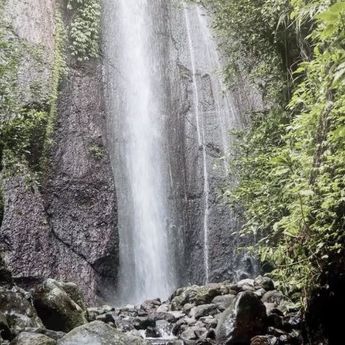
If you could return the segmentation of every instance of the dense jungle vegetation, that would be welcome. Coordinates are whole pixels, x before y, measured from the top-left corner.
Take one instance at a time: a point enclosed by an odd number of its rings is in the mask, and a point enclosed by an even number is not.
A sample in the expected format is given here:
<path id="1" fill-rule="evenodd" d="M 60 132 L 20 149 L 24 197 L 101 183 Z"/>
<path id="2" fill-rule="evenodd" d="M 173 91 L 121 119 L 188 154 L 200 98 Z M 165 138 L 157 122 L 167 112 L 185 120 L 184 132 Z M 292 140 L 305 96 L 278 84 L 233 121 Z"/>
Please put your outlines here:
<path id="1" fill-rule="evenodd" d="M 303 297 L 308 296 L 316 285 L 329 290 L 333 275 L 344 274 L 345 167 L 345 2 L 328 0 L 211 0 L 203 2 L 214 10 L 214 24 L 221 37 L 221 45 L 227 56 L 226 80 L 230 87 L 235 75 L 242 72 L 250 75 L 251 81 L 264 95 L 265 110 L 251 113 L 251 129 L 236 134 L 238 145 L 238 155 L 232 168 L 237 174 L 239 184 L 235 193 L 227 193 L 231 201 L 242 205 L 246 221 L 242 232 L 254 234 L 260 239 L 254 249 L 260 256 L 262 261 L 268 261 L 274 264 L 273 274 L 289 292 L 301 291 Z"/>

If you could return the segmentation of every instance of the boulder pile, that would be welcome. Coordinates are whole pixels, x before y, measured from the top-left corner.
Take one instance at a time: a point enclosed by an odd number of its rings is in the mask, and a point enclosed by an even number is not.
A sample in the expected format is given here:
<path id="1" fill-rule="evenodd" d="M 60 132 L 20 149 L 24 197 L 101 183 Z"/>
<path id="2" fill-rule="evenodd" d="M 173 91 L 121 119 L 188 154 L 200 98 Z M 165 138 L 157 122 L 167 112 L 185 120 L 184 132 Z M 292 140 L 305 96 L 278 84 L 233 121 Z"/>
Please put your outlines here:
<path id="1" fill-rule="evenodd" d="M 295 345 L 302 344 L 301 331 L 301 318 L 297 307 L 281 293 L 275 289 L 274 283 L 270 278 L 260 276 L 255 279 L 246 279 L 236 283 L 227 282 L 200 286 L 195 285 L 179 289 L 172 295 L 168 301 L 162 302 L 158 299 L 146 301 L 139 306 L 130 305 L 120 308 L 114 308 L 107 306 L 100 308 L 88 308 L 88 314 L 89 321 L 99 320 L 110 325 L 127 334 L 145 338 L 153 344 L 167 344 L 206 345 L 210 344 L 233 345 Z"/>
<path id="2" fill-rule="evenodd" d="M 254 279 L 246 279 L 236 283 L 227 282 L 200 286 L 193 285 L 176 290 L 167 302 L 159 299 L 149 300 L 137 306 L 129 305 L 119 308 L 108 306 L 87 308 L 80 290 L 74 283 L 59 282 L 52 279 L 47 280 L 29 292 L 14 285 L 9 274 L 0 275 L 0 344 L 5 345 L 141 345 L 149 344 L 164 345 L 295 345 L 302 344 L 301 330 L 302 322 L 298 309 L 280 292 L 276 289 L 273 281 L 265 276 Z"/>

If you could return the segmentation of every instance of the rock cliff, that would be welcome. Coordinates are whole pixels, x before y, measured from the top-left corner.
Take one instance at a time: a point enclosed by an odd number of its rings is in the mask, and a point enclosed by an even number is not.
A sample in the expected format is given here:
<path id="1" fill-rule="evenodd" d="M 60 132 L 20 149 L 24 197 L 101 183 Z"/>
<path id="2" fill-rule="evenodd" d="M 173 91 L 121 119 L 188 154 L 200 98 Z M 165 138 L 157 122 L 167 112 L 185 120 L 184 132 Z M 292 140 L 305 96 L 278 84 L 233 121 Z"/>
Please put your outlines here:
<path id="1" fill-rule="evenodd" d="M 86 63 L 78 63 L 66 55 L 67 73 L 60 83 L 52 135 L 49 139 L 52 143 L 49 148 L 40 184 L 32 183 L 34 176 L 29 166 L 14 176 L 8 176 L 4 171 L 4 217 L 0 231 L 1 248 L 15 281 L 24 286 L 30 286 L 48 277 L 53 277 L 78 283 L 89 301 L 95 302 L 97 297 L 104 298 L 108 295 L 106 287 L 115 285 L 117 266 L 118 237 L 117 233 L 116 196 L 105 141 L 105 119 L 103 102 L 102 69 L 100 61 L 95 59 Z M 60 10 L 67 29 L 70 15 L 66 11 L 66 3 L 62 1 L 37 1 L 30 3 L 17 0 L 8 0 L 5 4 L 4 17 L 12 31 L 15 38 L 21 45 L 30 47 L 29 53 L 20 60 L 17 77 L 21 105 L 26 106 L 45 107 L 50 100 L 54 81 L 54 66 L 56 59 L 57 16 Z M 38 51 L 41 58 L 37 59 Z"/>

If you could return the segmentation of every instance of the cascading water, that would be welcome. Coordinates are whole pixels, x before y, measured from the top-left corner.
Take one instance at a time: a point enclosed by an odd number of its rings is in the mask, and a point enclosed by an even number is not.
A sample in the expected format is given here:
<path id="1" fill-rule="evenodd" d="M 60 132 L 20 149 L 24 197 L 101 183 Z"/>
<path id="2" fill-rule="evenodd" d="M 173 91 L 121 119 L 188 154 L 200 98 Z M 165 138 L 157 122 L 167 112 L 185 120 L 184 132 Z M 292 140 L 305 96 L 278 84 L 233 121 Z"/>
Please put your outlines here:
<path id="1" fill-rule="evenodd" d="M 111 54 L 111 63 L 120 72 L 114 74 L 116 79 L 111 81 L 115 86 L 111 89 L 113 94 L 109 95 L 112 100 L 113 119 L 111 132 L 116 134 L 120 143 L 114 143 L 114 169 L 118 195 L 120 242 L 120 267 L 118 292 L 121 303 L 129 302 L 136 303 L 152 297 L 167 297 L 174 287 L 171 275 L 172 269 L 169 261 L 166 216 L 166 203 L 163 176 L 163 155 L 162 150 L 164 146 L 162 106 L 156 92 L 160 89 L 158 71 L 155 67 L 159 62 L 152 47 L 151 16 L 149 9 L 149 0 L 119 0 L 112 3 L 115 16 L 112 21 L 115 44 L 108 44 Z"/>
<path id="2" fill-rule="evenodd" d="M 238 221 L 228 207 L 219 201 L 219 191 L 229 174 L 227 157 L 231 147 L 228 130 L 239 128 L 241 123 L 230 94 L 224 91 L 220 75 L 222 64 L 204 10 L 197 6 L 185 4 L 176 0 L 104 0 L 105 76 L 107 83 L 107 106 L 110 148 L 117 193 L 120 242 L 120 260 L 118 282 L 116 294 L 117 303 L 136 303 L 152 297 L 166 298 L 180 283 L 204 283 L 231 278 L 236 270 L 233 232 L 238 230 Z"/>
<path id="3" fill-rule="evenodd" d="M 230 150 L 229 145 L 230 138 L 229 131 L 239 127 L 234 108 L 228 92 L 224 91 L 220 75 L 222 69 L 216 43 L 211 33 L 206 16 L 198 6 L 190 6 L 184 5 L 184 14 L 187 36 L 193 88 L 193 108 L 195 113 L 198 142 L 202 155 L 203 187 L 204 200 L 203 205 L 203 244 L 204 266 L 204 282 L 209 282 L 212 262 L 214 258 L 210 251 L 210 237 L 212 230 L 209 226 L 210 221 L 215 224 L 215 209 L 219 207 L 219 203 L 211 203 L 217 196 L 217 189 L 223 184 L 229 173 L 227 156 Z M 215 147 L 222 153 L 222 157 L 214 158 L 210 152 L 210 147 Z M 209 84 L 207 91 L 208 95 L 205 95 L 205 78 Z M 229 216 L 228 225 L 233 221 L 233 217 Z M 224 204 L 223 208 L 228 208 Z"/>
<path id="4" fill-rule="evenodd" d="M 199 110 L 200 103 L 198 86 L 197 81 L 197 72 L 195 62 L 195 58 L 192 39 L 191 34 L 190 22 L 188 10 L 186 6 L 184 6 L 184 12 L 187 34 L 190 57 L 191 69 L 192 74 L 193 94 L 193 102 L 195 117 L 196 126 L 197 132 L 198 144 L 202 151 L 203 178 L 204 180 L 203 186 L 204 194 L 204 205 L 203 228 L 204 252 L 204 263 L 205 279 L 205 283 L 208 283 L 209 279 L 209 253 L 208 230 L 209 199 L 209 184 L 208 177 L 207 162 L 205 130 L 203 120 L 203 118 L 200 119 L 200 108 Z"/>

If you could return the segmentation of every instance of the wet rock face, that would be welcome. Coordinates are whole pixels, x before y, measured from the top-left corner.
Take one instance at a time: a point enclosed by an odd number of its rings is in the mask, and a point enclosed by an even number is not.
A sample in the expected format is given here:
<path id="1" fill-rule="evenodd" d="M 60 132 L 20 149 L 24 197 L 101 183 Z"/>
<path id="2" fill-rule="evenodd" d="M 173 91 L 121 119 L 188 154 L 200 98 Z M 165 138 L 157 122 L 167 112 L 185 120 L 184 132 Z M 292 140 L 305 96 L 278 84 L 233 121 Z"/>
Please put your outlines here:
<path id="1" fill-rule="evenodd" d="M 55 132 L 52 139 L 54 144 L 51 150 L 41 188 L 28 182 L 29 170 L 22 175 L 4 180 L 4 217 L 0 232 L 0 248 L 4 253 L 4 258 L 13 274 L 13 279 L 23 287 L 32 287 L 49 277 L 76 282 L 83 291 L 88 302 L 95 303 L 97 299 L 103 300 L 111 297 L 106 287 L 114 288 L 116 282 L 118 255 L 118 245 L 116 203 L 115 189 L 105 143 L 105 119 L 103 106 L 102 69 L 99 61 L 93 61 L 88 63 L 75 65 L 70 61 L 69 75 L 60 87 Z M 28 54 L 19 66 L 18 79 L 20 102 L 24 105 L 36 104 L 41 105 L 46 103 L 50 96 L 54 54 L 55 8 L 55 0 L 39 0 L 32 2 L 8 0 L 5 7 L 5 18 L 13 28 L 16 36 L 25 41 L 31 50 L 41 54 L 43 62 L 36 61 L 33 54 Z M 32 85 L 40 86 L 39 92 L 31 93 Z M 0 279 L 5 279 L 6 272 L 0 271 Z"/>
<path id="2" fill-rule="evenodd" d="M 164 66 L 162 77 L 166 90 L 162 100 L 166 106 L 165 127 L 167 141 L 166 146 L 166 167 L 168 186 L 170 215 L 169 224 L 171 239 L 171 248 L 174 248 L 177 264 L 177 274 L 180 286 L 192 283 L 205 284 L 205 252 L 204 234 L 205 210 L 207 209 L 209 281 L 218 282 L 234 278 L 235 271 L 242 270 L 248 275 L 254 274 L 254 267 L 243 258 L 234 255 L 234 249 L 238 244 L 238 239 L 235 234 L 240 225 L 240 220 L 219 197 L 221 190 L 227 183 L 225 179 L 227 172 L 222 158 L 225 154 L 226 145 L 231 145 L 228 133 L 231 129 L 239 129 L 245 121 L 243 114 L 250 109 L 256 109 L 261 106 L 260 97 L 243 79 L 232 99 L 224 95 L 217 71 L 221 69 L 221 62 L 216 49 L 217 43 L 213 41 L 207 27 L 207 17 L 203 11 L 192 6 L 185 12 L 182 6 L 176 6 L 173 1 L 157 1 L 153 6 L 158 18 L 162 16 L 164 20 L 156 22 L 157 30 L 164 39 L 156 48 Z M 205 179 L 208 183 L 208 208 L 206 206 Z M 190 41 L 187 32 L 186 15 L 190 26 Z M 196 99 L 194 81 L 198 90 L 198 105 Z M 191 62 L 191 47 L 194 58 L 194 67 Z M 191 39 L 193 47 L 188 46 Z"/>
<path id="3" fill-rule="evenodd" d="M 83 290 L 88 301 L 95 301 L 96 294 L 104 299 L 111 298 L 108 294 L 107 288 L 112 291 L 116 283 L 118 260 L 118 250 L 117 215 L 115 191 L 110 163 L 105 144 L 105 117 L 103 105 L 101 66 L 95 62 L 91 62 L 81 67 L 71 66 L 69 78 L 63 84 L 59 99 L 59 115 L 54 136 L 55 144 L 51 152 L 49 173 L 44 190 L 45 206 L 50 227 L 54 236 L 63 248 L 56 259 L 58 263 L 56 276 L 62 279 L 74 281 L 75 277 L 79 277 L 77 283 Z"/>

